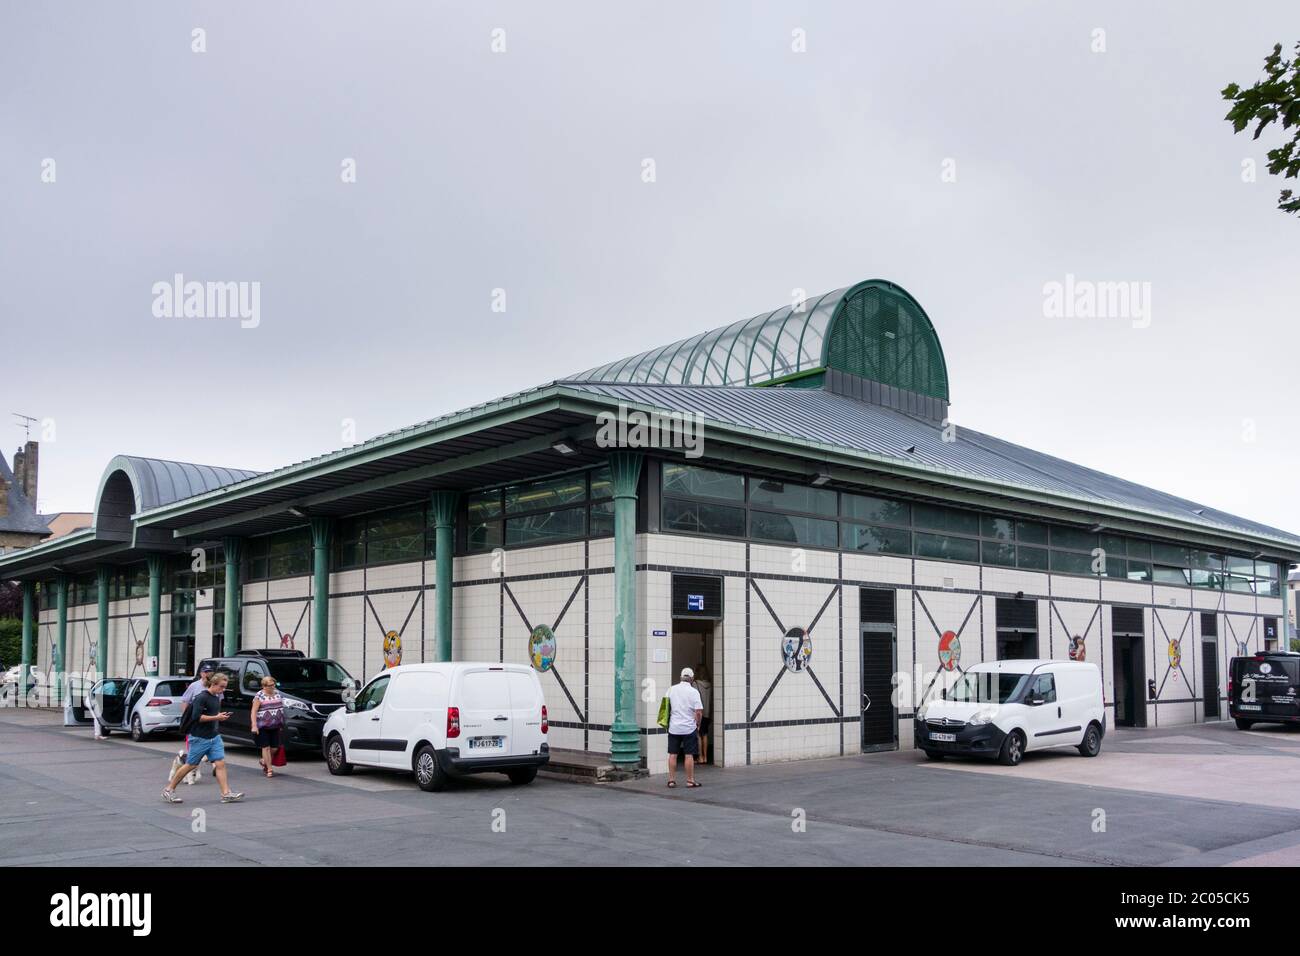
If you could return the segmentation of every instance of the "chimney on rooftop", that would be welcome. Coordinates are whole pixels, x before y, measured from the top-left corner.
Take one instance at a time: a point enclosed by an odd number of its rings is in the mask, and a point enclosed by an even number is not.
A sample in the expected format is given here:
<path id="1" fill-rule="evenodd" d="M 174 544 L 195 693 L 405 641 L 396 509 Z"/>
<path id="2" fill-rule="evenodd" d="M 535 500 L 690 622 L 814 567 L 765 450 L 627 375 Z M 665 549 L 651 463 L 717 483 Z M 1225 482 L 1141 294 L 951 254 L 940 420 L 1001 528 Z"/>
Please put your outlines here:
<path id="1" fill-rule="evenodd" d="M 15 452 L 13 469 L 17 485 L 32 506 L 33 510 L 37 510 L 38 462 L 38 442 L 28 440 L 23 448 Z"/>

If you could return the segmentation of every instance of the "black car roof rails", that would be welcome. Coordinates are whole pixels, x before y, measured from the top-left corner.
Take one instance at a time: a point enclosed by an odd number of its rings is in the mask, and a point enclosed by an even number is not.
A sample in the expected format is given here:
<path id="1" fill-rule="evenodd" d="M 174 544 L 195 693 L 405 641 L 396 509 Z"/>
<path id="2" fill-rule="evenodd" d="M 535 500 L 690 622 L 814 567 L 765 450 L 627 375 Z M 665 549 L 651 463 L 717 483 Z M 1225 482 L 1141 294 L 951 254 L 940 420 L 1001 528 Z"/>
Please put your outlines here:
<path id="1" fill-rule="evenodd" d="M 245 649 L 237 651 L 234 656 L 241 657 L 264 657 L 268 658 L 277 657 L 306 658 L 304 651 L 282 648 L 267 648 L 265 649 Z"/>

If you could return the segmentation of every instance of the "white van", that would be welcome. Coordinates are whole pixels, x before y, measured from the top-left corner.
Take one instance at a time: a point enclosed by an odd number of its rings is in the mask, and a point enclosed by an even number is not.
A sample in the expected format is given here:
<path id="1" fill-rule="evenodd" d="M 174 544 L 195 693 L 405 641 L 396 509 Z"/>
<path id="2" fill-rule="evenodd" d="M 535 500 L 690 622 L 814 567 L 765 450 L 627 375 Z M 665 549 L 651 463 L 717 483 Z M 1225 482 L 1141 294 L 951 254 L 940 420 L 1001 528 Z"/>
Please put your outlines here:
<path id="1" fill-rule="evenodd" d="M 942 698 L 921 706 L 914 721 L 914 745 L 932 760 L 951 755 L 980 755 L 997 757 L 1003 765 L 1017 766 L 1027 751 L 1072 746 L 1085 756 L 1098 756 L 1107 726 L 1100 669 L 1092 663 L 1052 660 L 1004 660 L 973 665 Z"/>
<path id="2" fill-rule="evenodd" d="M 459 662 L 403 665 L 384 670 L 365 685 L 345 707 L 331 713 L 322 730 L 322 749 L 331 774 L 346 775 L 357 765 L 413 772 L 420 787 L 427 791 L 441 791 L 449 777 L 482 772 L 504 772 L 514 784 L 529 784 L 549 758 L 547 710 L 538 676 L 528 665 Z"/>

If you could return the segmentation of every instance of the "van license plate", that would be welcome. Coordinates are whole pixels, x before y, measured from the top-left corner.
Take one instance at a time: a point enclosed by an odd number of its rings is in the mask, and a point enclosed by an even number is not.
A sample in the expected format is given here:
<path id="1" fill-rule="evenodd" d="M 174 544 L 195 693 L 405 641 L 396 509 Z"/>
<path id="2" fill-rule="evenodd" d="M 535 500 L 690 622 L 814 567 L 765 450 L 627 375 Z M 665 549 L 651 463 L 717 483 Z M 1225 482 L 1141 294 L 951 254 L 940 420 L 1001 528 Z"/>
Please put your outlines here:
<path id="1" fill-rule="evenodd" d="M 1257 704 L 1239 704 L 1238 709 L 1242 710 L 1257 711 L 1262 710 L 1261 705 Z"/>
<path id="2" fill-rule="evenodd" d="M 504 738 L 500 736 L 495 736 L 491 737 L 475 737 L 469 739 L 469 750 L 494 749 L 502 748 L 504 742 Z"/>
<path id="3" fill-rule="evenodd" d="M 930 740 L 940 742 L 956 742 L 956 733 L 942 733 L 932 732 L 928 735 Z"/>

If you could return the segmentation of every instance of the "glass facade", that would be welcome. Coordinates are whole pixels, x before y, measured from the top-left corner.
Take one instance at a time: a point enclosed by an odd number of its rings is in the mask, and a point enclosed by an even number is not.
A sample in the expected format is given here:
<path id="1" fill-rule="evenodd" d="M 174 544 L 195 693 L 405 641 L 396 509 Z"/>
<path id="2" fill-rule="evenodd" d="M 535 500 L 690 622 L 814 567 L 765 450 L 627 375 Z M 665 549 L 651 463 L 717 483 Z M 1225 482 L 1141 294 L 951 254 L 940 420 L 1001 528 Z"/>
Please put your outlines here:
<path id="1" fill-rule="evenodd" d="M 694 535 L 725 537 L 824 549 L 906 556 L 1090 577 L 1103 576 L 1124 580 L 1232 590 L 1277 597 L 1280 567 L 1274 564 L 1110 534 L 929 503 L 844 492 L 666 461 L 662 466 L 661 530 Z"/>

